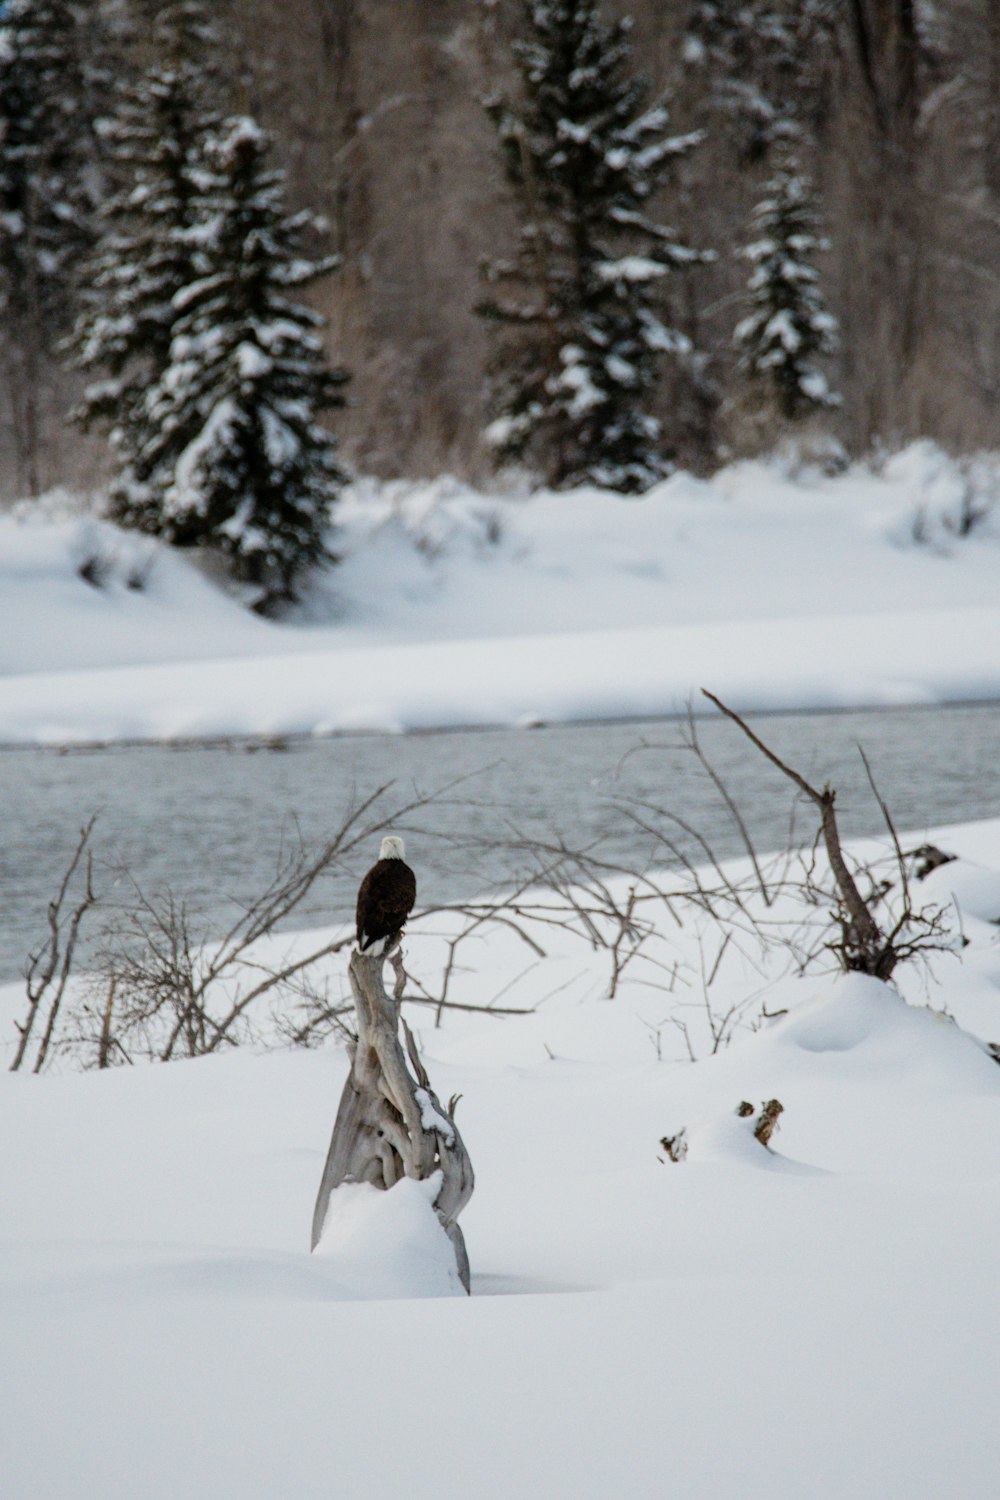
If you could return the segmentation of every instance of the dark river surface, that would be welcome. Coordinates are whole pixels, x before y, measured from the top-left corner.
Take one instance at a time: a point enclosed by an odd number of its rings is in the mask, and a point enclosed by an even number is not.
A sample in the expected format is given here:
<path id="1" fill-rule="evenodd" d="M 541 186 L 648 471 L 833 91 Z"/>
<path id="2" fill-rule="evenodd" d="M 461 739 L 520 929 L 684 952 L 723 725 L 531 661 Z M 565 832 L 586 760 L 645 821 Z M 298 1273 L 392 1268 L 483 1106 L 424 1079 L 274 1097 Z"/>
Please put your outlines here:
<path id="1" fill-rule="evenodd" d="M 95 884 L 111 903 L 122 893 L 121 862 L 147 893 L 170 888 L 194 910 L 214 919 L 263 890 L 283 849 L 299 832 L 309 847 L 321 845 L 354 800 L 391 781 L 383 802 L 385 811 L 465 777 L 431 806 L 397 821 L 407 837 L 407 857 L 417 871 L 421 905 L 467 896 L 510 880 L 524 862 L 511 844 L 519 832 L 538 838 L 557 833 L 573 848 L 601 842 L 603 854 L 637 868 L 665 855 L 627 813 L 628 804 L 654 802 L 706 836 L 721 857 L 740 852 L 738 836 L 715 788 L 682 741 L 684 725 L 670 721 L 293 741 L 278 748 L 230 742 L 179 747 L 129 746 L 67 751 L 13 748 L 0 750 L 4 826 L 0 851 L 0 982 L 18 977 L 29 950 L 45 936 L 46 909 L 84 821 L 95 813 Z M 862 745 L 899 831 L 920 831 L 936 824 L 1000 816 L 1000 704 L 822 714 L 753 715 L 753 729 L 782 757 L 815 783 L 836 786 L 842 829 L 848 836 L 876 833 L 883 825 L 857 750 Z M 793 788 L 732 725 L 717 718 L 698 720 L 700 741 L 738 804 L 760 852 L 786 846 Z M 349 917 L 357 880 L 378 853 L 375 835 L 342 872 L 325 874 L 295 915 L 293 926 L 306 927 Z M 796 820 L 805 842 L 812 837 L 816 819 L 802 806 Z M 498 842 L 499 848 L 462 847 L 465 839 Z"/>

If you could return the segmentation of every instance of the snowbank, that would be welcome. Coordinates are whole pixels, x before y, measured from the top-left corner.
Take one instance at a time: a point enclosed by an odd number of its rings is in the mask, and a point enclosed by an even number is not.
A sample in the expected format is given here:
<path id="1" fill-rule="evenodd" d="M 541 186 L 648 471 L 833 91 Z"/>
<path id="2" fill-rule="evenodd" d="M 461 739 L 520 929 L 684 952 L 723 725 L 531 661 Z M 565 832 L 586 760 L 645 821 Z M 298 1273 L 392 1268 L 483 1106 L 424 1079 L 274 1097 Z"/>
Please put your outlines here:
<path id="1" fill-rule="evenodd" d="M 1000 1248 L 1000 1071 L 978 1038 L 995 1039 L 1000 822 L 933 832 L 937 845 L 959 856 L 920 884 L 920 898 L 957 901 L 968 946 L 900 975 L 909 1001 L 871 978 L 790 977 L 755 952 L 728 955 L 718 981 L 720 1007 L 772 980 L 768 1009 L 788 1011 L 693 1065 L 650 1044 L 674 1006 L 699 1001 L 698 986 L 654 987 L 629 967 L 613 1003 L 597 956 L 552 934 L 546 959 L 526 972 L 523 955 L 490 940 L 461 981 L 482 998 L 519 976 L 507 999 L 537 1006 L 532 1016 L 502 1019 L 451 1012 L 438 1030 L 421 1010 L 411 1016 L 435 1087 L 457 1093 L 478 1187 L 462 1219 L 473 1265 L 472 1298 L 452 1296 L 438 1223 L 420 1186 L 345 1192 L 317 1254 L 308 1255 L 311 1209 L 348 1060 L 338 1049 L 230 1055 L 95 1074 L 0 1075 L 0 1202 L 0 1337 L 10 1378 L 1 1415 L 5 1491 L 21 1500 L 171 1500 L 178 1495 L 270 1500 L 365 1495 L 430 1500 L 550 1496 L 769 1500 L 980 1500 L 993 1493 L 1000 1452 L 996 1419 L 996 1266 Z M 735 1106 L 776 1097 L 785 1107 L 769 1153 Z M 689 922 L 668 929 L 683 966 L 696 959 L 701 933 Z M 659 1139 L 684 1127 L 690 1147 L 682 1163 L 666 1163 Z M 422 973 L 435 938 L 409 940 L 410 968 Z"/>
<path id="2" fill-rule="evenodd" d="M 323 1258 L 344 1294 L 377 1299 L 412 1297 L 465 1296 L 456 1267 L 455 1252 L 433 1210 L 433 1202 L 442 1185 L 439 1171 L 424 1183 L 403 1179 L 386 1193 L 367 1183 L 343 1183 L 331 1196 L 325 1226 L 314 1254 Z"/>
<path id="3" fill-rule="evenodd" d="M 448 479 L 422 485 L 358 483 L 344 495 L 334 544 L 344 562 L 314 583 L 294 622 L 266 623 L 248 612 L 200 566 L 95 520 L 45 505 L 0 521 L 0 742 L 74 742 L 114 739 L 406 729 L 661 714 L 676 711 L 706 682 L 736 707 L 766 709 L 920 703 L 1000 697 L 997 521 L 988 517 L 962 538 L 961 519 L 969 494 L 986 507 L 996 487 L 995 467 L 956 464 L 928 445 L 916 445 L 876 473 L 859 467 L 833 478 L 776 464 L 737 464 L 707 483 L 679 474 L 637 501 L 591 489 L 521 498 L 484 497 Z"/>

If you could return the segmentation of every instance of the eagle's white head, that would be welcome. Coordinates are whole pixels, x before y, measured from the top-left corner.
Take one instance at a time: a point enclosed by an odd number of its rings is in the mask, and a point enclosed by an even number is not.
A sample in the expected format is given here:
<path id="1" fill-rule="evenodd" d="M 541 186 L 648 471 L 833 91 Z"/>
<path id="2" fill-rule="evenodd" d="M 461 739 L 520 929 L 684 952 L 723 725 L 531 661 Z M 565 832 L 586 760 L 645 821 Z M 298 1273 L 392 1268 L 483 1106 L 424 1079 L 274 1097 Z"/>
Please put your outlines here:
<path id="1" fill-rule="evenodd" d="M 402 838 L 397 836 L 387 836 L 381 841 L 379 859 L 404 859 L 404 842 Z"/>

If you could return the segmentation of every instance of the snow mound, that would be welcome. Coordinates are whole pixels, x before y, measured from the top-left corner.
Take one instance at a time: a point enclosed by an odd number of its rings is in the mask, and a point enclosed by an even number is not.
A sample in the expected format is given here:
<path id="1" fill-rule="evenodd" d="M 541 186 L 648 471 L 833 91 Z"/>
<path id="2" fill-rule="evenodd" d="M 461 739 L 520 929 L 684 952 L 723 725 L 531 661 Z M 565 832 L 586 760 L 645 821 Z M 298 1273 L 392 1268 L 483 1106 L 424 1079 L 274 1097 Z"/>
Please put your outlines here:
<path id="1" fill-rule="evenodd" d="M 888 462 L 880 473 L 856 465 L 836 474 L 785 459 L 732 465 L 706 481 L 679 473 L 634 501 L 590 485 L 562 493 L 482 495 L 453 479 L 355 483 L 339 499 L 330 543 L 341 564 L 304 581 L 301 606 L 284 622 L 261 621 L 210 578 L 210 566 L 89 517 L 68 516 L 66 496 L 0 518 L 0 741 L 13 743 L 248 734 L 316 734 L 661 715 L 678 712 L 704 682 L 740 709 L 856 707 L 1000 698 L 996 577 L 996 461 L 957 461 L 923 443 Z"/>
<path id="2" fill-rule="evenodd" d="M 1000 872 L 987 869 L 968 861 L 955 859 L 941 866 L 925 878 L 924 887 L 931 899 L 945 905 L 953 901 L 964 918 L 972 918 L 989 924 L 1000 925 Z"/>
<path id="3" fill-rule="evenodd" d="M 50 671 L 160 663 L 213 655 L 224 657 L 251 655 L 267 650 L 274 631 L 247 611 L 189 559 L 153 539 L 129 533 L 91 515 L 70 516 L 43 506 L 37 516 L 22 508 L 14 516 L 0 516 L 0 678 Z"/>
<path id="4" fill-rule="evenodd" d="M 878 1021 L 878 1010 L 891 1004 L 894 998 L 886 985 L 859 975 L 847 985 L 838 986 L 839 993 L 833 1002 L 827 997 L 807 1003 L 783 1029 L 782 1039 L 810 1052 L 848 1051 L 861 1045 L 871 1034 Z"/>
<path id="5" fill-rule="evenodd" d="M 807 1002 L 775 1027 L 770 1039 L 778 1046 L 815 1054 L 855 1054 L 853 1068 L 873 1081 L 880 1076 L 894 1075 L 923 1090 L 928 1103 L 936 1096 L 1000 1092 L 1000 1075 L 979 1041 L 963 1030 L 945 1010 L 908 1004 L 892 986 L 860 973 L 842 977 L 831 984 L 827 994 Z"/>
<path id="6" fill-rule="evenodd" d="M 404 1178 L 386 1192 L 366 1183 L 344 1183 L 332 1194 L 323 1233 L 314 1253 L 329 1262 L 329 1269 L 346 1296 L 373 1300 L 465 1296 L 457 1271 L 454 1251 L 432 1207 L 442 1184 L 439 1171 L 423 1182 Z"/>
<path id="7" fill-rule="evenodd" d="M 537 1008 L 518 1019 L 451 1011 L 440 1029 L 421 1022 L 417 1041 L 441 1096 L 463 1093 L 463 1128 L 479 1183 L 462 1222 L 472 1242 L 474 1292 L 462 1302 L 451 1249 L 431 1207 L 438 1182 L 339 1188 L 317 1254 L 304 1250 L 332 1109 L 350 1065 L 344 1049 L 240 1050 L 187 1063 L 46 1076 L 0 1073 L 0 1177 L 0 1343 L 14 1378 L 5 1391 L 4 1493 L 26 1500 L 156 1500 L 234 1494 L 257 1500 L 336 1494 L 438 1500 L 544 1495 L 662 1500 L 666 1475 L 685 1500 L 857 1500 L 982 1500 L 997 1489 L 995 1269 L 1000 1245 L 1000 1071 L 967 1028 L 865 976 L 783 977 L 768 1018 L 695 1064 L 653 1054 L 651 988 L 626 975 L 612 1003 L 595 956 L 582 989 L 553 993 L 581 962 L 553 930 L 548 961 L 527 974 L 518 999 Z M 970 917 L 967 948 L 929 956 L 936 1000 L 985 1038 L 997 1035 L 997 931 Z M 1000 869 L 1000 822 L 922 832 L 959 858 L 929 880 L 954 883 L 967 857 Z M 479 999 L 524 970 L 514 937 L 484 945 L 455 993 Z M 762 977 L 733 954 L 715 980 L 723 1007 Z M 784 1106 L 768 1151 L 752 1136 L 757 1111 L 772 1098 Z M 689 1151 L 673 1165 L 657 1143 L 684 1127 Z M 679 956 L 697 950 L 701 933 L 669 925 Z M 909 965 L 898 982 L 919 1003 L 923 977 Z M 441 1433 L 447 1423 L 447 1463 L 422 1462 Z M 413 942 L 414 972 L 429 963 L 423 940 Z"/>
<path id="8" fill-rule="evenodd" d="M 891 986 L 861 974 L 828 980 L 779 1019 L 708 1062 L 690 1115 L 684 1115 L 683 1090 L 665 1122 L 669 1137 L 684 1131 L 685 1164 L 724 1163 L 732 1167 L 848 1174 L 891 1174 L 911 1180 L 960 1175 L 964 1164 L 979 1153 L 971 1144 L 982 1110 L 991 1118 L 1000 1100 L 1000 1071 L 983 1045 L 943 1011 L 907 1004 Z M 757 1111 L 772 1097 L 784 1106 L 768 1151 L 752 1138 L 755 1118 L 738 1118 L 735 1107 L 744 1099 Z"/>
<path id="9" fill-rule="evenodd" d="M 683 1162 L 724 1164 L 744 1170 L 799 1174 L 815 1174 L 822 1170 L 792 1159 L 771 1144 L 765 1147 L 754 1136 L 756 1114 L 741 1116 L 735 1109 L 723 1114 L 697 1118 L 684 1131 L 681 1148 Z"/>

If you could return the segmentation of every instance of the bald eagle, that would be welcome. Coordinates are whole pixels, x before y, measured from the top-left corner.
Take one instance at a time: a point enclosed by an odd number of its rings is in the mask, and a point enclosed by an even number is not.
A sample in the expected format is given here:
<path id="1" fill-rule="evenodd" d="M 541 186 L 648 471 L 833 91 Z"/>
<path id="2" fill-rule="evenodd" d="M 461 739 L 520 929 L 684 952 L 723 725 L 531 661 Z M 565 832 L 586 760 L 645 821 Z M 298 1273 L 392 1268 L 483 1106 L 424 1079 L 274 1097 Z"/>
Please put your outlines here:
<path id="1" fill-rule="evenodd" d="M 399 935 L 416 900 L 416 880 L 412 870 L 404 861 L 404 844 L 402 838 L 389 836 L 382 839 L 379 859 L 364 876 L 359 887 L 356 912 L 357 938 L 359 949 L 365 951 L 381 940 L 384 953 Z"/>

